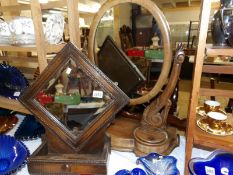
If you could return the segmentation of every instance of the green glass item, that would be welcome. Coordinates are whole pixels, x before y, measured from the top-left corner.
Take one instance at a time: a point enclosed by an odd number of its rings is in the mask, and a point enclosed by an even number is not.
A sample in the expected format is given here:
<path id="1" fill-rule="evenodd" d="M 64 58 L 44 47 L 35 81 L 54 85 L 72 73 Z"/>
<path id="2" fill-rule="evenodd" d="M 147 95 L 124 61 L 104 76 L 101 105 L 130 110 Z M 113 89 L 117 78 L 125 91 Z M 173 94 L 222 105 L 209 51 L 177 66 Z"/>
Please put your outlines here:
<path id="1" fill-rule="evenodd" d="M 145 58 L 150 59 L 163 59 L 164 57 L 164 53 L 163 49 L 147 49 L 149 50 L 145 50 Z"/>
<path id="2" fill-rule="evenodd" d="M 71 94 L 69 95 L 55 95 L 55 99 L 54 99 L 56 103 L 60 103 L 68 105 L 78 105 L 80 102 L 80 95 L 78 94 Z"/>

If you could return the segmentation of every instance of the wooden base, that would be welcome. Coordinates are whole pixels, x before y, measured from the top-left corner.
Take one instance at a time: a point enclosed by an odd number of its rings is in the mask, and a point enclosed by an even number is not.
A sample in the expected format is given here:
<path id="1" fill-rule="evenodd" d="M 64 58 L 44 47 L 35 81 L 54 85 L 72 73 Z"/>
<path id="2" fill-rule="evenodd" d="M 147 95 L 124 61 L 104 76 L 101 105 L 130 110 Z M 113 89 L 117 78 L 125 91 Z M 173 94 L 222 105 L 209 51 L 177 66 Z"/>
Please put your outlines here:
<path id="1" fill-rule="evenodd" d="M 151 143 L 151 140 L 143 141 L 138 139 L 135 139 L 135 146 L 134 153 L 138 156 L 143 156 L 148 154 L 152 152 L 155 152 L 162 155 L 166 155 L 170 154 L 173 149 L 179 145 L 179 137 L 176 133 L 176 128 L 170 127 L 168 127 L 166 131 L 167 133 L 167 137 L 163 142 L 159 143 Z"/>
<path id="2" fill-rule="evenodd" d="M 107 134 L 111 137 L 111 149 L 119 151 L 126 151 L 135 152 L 136 155 L 140 156 L 145 155 L 149 153 L 149 152 L 145 150 L 148 150 L 152 152 L 158 151 L 158 148 L 156 151 L 156 147 L 148 147 L 144 150 L 139 148 L 138 150 L 137 146 L 138 147 L 133 134 L 135 129 L 140 126 L 140 121 L 134 119 L 122 117 L 119 117 L 115 119 L 115 120 L 109 127 L 107 130 Z M 176 133 L 176 128 L 170 127 L 168 127 L 168 140 L 165 144 L 165 145 L 161 146 L 161 150 L 164 150 L 157 153 L 159 153 L 163 155 L 166 155 L 170 153 L 175 147 L 179 145 L 179 138 L 177 134 Z M 168 149 L 162 149 L 166 147 Z"/>
<path id="3" fill-rule="evenodd" d="M 114 120 L 114 121 L 109 127 L 106 132 L 111 138 L 111 149 L 121 151 L 128 151 L 130 152 L 134 150 L 134 137 L 133 133 L 134 129 L 140 126 L 140 121 L 134 119 L 122 117 L 119 117 Z"/>
<path id="4" fill-rule="evenodd" d="M 48 148 L 47 141 L 43 141 L 40 147 L 29 157 L 28 164 L 28 170 L 30 174 L 89 174 L 106 175 L 107 173 L 107 165 L 110 149 L 110 141 L 109 137 L 106 137 L 106 141 L 101 150 L 97 150 L 95 154 L 93 153 L 84 153 L 64 154 L 52 153 L 48 151 Z"/>

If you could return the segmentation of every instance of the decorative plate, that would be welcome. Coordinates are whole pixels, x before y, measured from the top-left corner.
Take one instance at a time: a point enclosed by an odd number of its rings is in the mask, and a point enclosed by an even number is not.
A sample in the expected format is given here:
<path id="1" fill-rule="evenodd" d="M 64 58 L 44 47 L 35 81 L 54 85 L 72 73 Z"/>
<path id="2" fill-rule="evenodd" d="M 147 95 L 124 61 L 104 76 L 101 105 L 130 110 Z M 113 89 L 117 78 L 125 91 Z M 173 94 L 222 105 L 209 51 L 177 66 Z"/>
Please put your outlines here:
<path id="1" fill-rule="evenodd" d="M 116 175 L 146 175 L 146 172 L 143 170 L 139 168 L 134 168 L 134 169 L 130 171 L 125 169 L 119 170 L 119 171 L 114 174 Z"/>
<path id="2" fill-rule="evenodd" d="M 203 117 L 206 116 L 206 113 L 204 109 L 204 106 L 198 106 L 196 109 L 196 113 Z M 226 112 L 220 109 L 219 112 L 220 112 L 226 115 Z"/>
<path id="3" fill-rule="evenodd" d="M 17 139 L 21 140 L 25 140 L 38 139 L 36 138 L 41 137 L 41 135 L 45 133 L 45 129 L 44 128 L 40 123 L 36 121 L 35 117 L 31 115 L 27 115 L 24 119 L 15 133 L 16 140 Z"/>
<path id="4" fill-rule="evenodd" d="M 203 117 L 205 118 L 199 118 L 197 121 L 197 126 L 204 131 L 210 134 L 221 136 L 223 136 L 232 135 L 233 133 L 233 127 L 229 124 L 226 122 L 222 121 L 220 127 L 219 125 L 218 129 L 214 128 L 212 128 L 209 124 L 207 117 Z"/>
<path id="5" fill-rule="evenodd" d="M 4 116 L 0 116 L 0 134 L 6 133 L 7 132 L 14 127 L 17 122 L 18 122 L 18 118 L 14 115 L 6 115 Z"/>
<path id="6" fill-rule="evenodd" d="M 0 135 L 0 174 L 3 175 L 7 175 L 15 172 L 20 169 L 23 165 L 25 165 L 30 154 L 26 146 L 21 142 L 17 140 L 13 137 L 6 135 Z"/>
<path id="7" fill-rule="evenodd" d="M 4 63 L 1 63 L 0 66 L 0 95 L 6 97 L 13 99 L 17 99 L 22 91 L 26 88 L 29 84 L 27 80 L 21 72 L 16 68 L 12 66 L 8 65 Z"/>
<path id="8" fill-rule="evenodd" d="M 63 38 L 64 26 L 65 23 L 64 18 L 62 14 L 53 14 L 49 16 L 46 21 L 44 33 L 45 33 L 45 37 L 48 43 L 51 44 L 57 44 L 62 41 Z"/>
<path id="9" fill-rule="evenodd" d="M 151 153 L 146 156 L 142 157 L 140 157 L 137 159 L 137 163 L 142 163 L 142 164 L 145 168 L 146 171 L 148 175 L 180 175 L 180 173 L 176 166 L 177 160 L 175 157 L 171 156 L 162 156 L 156 153 Z"/>
<path id="10" fill-rule="evenodd" d="M 223 150 L 216 150 L 207 157 L 206 159 L 202 158 L 194 158 L 190 160 L 189 165 L 189 170 L 192 175 L 216 175 L 232 175 L 233 173 L 233 153 L 227 152 Z"/>

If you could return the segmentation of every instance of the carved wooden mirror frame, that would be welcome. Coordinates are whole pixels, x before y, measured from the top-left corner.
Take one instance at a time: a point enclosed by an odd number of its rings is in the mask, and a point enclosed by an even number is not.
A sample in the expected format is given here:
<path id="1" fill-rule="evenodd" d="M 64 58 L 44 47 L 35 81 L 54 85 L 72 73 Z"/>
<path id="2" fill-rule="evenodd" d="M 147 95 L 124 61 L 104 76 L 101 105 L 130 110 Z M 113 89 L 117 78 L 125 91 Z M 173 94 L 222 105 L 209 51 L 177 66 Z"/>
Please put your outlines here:
<path id="1" fill-rule="evenodd" d="M 153 1 L 149 0 L 106 0 L 101 7 L 95 16 L 91 24 L 90 28 L 88 44 L 88 53 L 90 58 L 92 62 L 95 62 L 94 56 L 95 56 L 94 52 L 95 46 L 95 37 L 98 25 L 106 11 L 115 6 L 120 4 L 127 3 L 134 3 L 138 5 L 140 5 L 149 11 L 155 19 L 161 31 L 162 36 L 163 40 L 164 56 L 164 60 L 162 68 L 162 70 L 156 84 L 154 86 L 152 90 L 148 93 L 138 98 L 130 99 L 130 105 L 134 105 L 141 104 L 147 102 L 157 95 L 160 91 L 165 83 L 167 82 L 168 76 L 170 70 L 172 59 L 172 50 L 170 40 L 170 31 L 169 26 L 162 12 L 161 11 Z"/>
<path id="2" fill-rule="evenodd" d="M 114 116 L 123 106 L 127 104 L 129 100 L 127 96 L 106 76 L 94 65 L 90 61 L 82 52 L 71 43 L 68 43 L 55 57 L 48 65 L 46 69 L 42 72 L 34 83 L 28 88 L 24 91 L 19 100 L 30 110 L 52 135 L 47 141 L 52 143 L 55 147 L 59 144 L 57 140 L 62 140 L 64 145 L 68 145 L 63 149 L 78 151 L 90 140 L 90 138 L 100 130 L 108 125 L 112 120 Z M 56 76 L 57 72 L 60 72 L 71 60 L 77 65 L 79 65 L 82 69 L 89 77 L 90 79 L 100 87 L 109 95 L 110 99 L 107 104 L 105 109 L 89 124 L 82 131 L 78 131 L 76 135 L 74 134 L 66 127 L 52 114 L 44 107 L 37 101 L 36 97 L 41 90 L 47 85 L 50 80 Z M 53 144 L 53 140 L 55 140 Z"/>

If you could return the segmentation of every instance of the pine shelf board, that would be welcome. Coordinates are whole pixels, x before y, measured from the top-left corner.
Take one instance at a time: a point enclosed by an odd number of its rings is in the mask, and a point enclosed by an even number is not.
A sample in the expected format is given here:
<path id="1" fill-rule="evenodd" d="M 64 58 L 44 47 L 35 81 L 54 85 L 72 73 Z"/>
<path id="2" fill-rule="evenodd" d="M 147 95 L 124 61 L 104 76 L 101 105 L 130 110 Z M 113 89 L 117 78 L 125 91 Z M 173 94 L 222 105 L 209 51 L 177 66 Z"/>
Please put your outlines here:
<path id="1" fill-rule="evenodd" d="M 223 149 L 231 151 L 233 150 L 233 135 L 227 136 L 217 136 L 210 134 L 206 133 L 206 132 L 201 130 L 198 126 L 196 126 L 194 134 L 194 144 L 199 145 L 200 145 L 211 148 Z"/>
<path id="2" fill-rule="evenodd" d="M 200 92 L 199 92 L 201 96 L 214 96 L 212 95 L 216 96 L 220 96 L 230 98 L 228 97 L 233 98 L 233 91 L 231 90 L 214 89 L 208 88 L 200 88 Z"/>
<path id="3" fill-rule="evenodd" d="M 3 51 L 19 52 L 36 52 L 37 50 L 35 46 L 35 45 L 20 46 L 5 45 L 0 44 L 2 45 L 0 45 L 0 50 Z"/>
<path id="4" fill-rule="evenodd" d="M 233 56 L 233 51 L 232 47 L 228 47 L 226 46 L 224 47 L 220 46 L 222 47 L 218 46 L 214 46 L 211 44 L 207 44 L 206 47 L 206 55 L 209 56 L 216 56 L 220 55 L 225 56 Z"/>
<path id="5" fill-rule="evenodd" d="M 30 45 L 20 46 L 4 45 L 0 45 L 0 50 L 3 51 L 20 52 L 37 52 L 37 49 L 35 45 Z M 65 45 L 65 43 L 61 43 L 63 44 L 58 44 L 54 45 L 56 44 L 51 45 L 53 44 L 48 44 L 45 46 L 47 54 L 48 53 L 55 53 L 60 51 Z"/>
<path id="6" fill-rule="evenodd" d="M 233 74 L 233 61 L 232 63 L 231 61 L 232 65 L 203 65 L 203 69 L 202 72 L 209 73 L 224 74 Z"/>
<path id="7" fill-rule="evenodd" d="M 27 114 L 31 114 L 19 101 L 12 99 L 10 99 L 0 96 L 0 107 L 3 108 L 11 110 L 16 111 Z"/>

